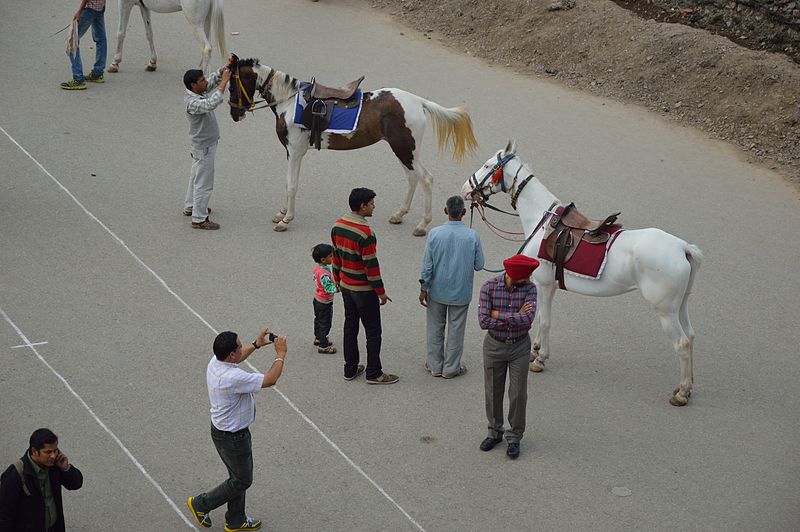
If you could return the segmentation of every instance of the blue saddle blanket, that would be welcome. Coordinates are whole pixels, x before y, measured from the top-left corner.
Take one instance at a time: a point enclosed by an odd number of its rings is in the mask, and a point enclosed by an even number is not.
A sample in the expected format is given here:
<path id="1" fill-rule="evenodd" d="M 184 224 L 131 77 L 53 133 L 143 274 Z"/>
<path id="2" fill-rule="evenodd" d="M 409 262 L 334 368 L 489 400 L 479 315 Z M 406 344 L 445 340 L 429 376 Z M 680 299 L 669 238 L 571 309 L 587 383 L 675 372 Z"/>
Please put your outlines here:
<path id="1" fill-rule="evenodd" d="M 354 94 L 354 97 L 358 99 L 358 105 L 349 109 L 345 109 L 338 107 L 334 108 L 329 126 L 324 132 L 339 134 L 345 134 L 353 132 L 357 127 L 362 105 L 362 92 L 359 88 Z M 309 82 L 301 82 L 299 86 L 300 90 L 297 92 L 295 104 L 294 124 L 299 125 L 301 128 L 306 129 L 302 122 L 303 111 L 307 103 L 303 95 L 304 90 L 311 85 Z"/>

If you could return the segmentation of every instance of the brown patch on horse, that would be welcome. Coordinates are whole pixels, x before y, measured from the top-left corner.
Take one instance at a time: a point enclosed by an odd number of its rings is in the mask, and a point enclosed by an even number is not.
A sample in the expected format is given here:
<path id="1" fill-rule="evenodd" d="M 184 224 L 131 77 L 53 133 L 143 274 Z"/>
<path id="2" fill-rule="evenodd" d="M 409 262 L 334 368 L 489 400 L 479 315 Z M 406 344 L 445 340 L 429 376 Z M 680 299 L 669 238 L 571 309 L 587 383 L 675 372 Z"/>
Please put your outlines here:
<path id="1" fill-rule="evenodd" d="M 286 149 L 288 142 L 288 126 L 287 126 L 285 113 L 281 113 L 280 115 L 276 115 L 276 132 L 280 142 Z"/>
<path id="2" fill-rule="evenodd" d="M 382 91 L 374 97 L 372 92 L 363 92 L 362 107 L 358 125 L 355 131 L 349 135 L 331 134 L 327 137 L 329 150 L 347 150 L 356 149 L 371 145 L 381 140 L 386 140 L 390 145 L 395 155 L 406 168 L 413 170 L 413 154 L 416 144 L 411 131 L 406 125 L 404 111 L 401 105 L 389 91 Z"/>

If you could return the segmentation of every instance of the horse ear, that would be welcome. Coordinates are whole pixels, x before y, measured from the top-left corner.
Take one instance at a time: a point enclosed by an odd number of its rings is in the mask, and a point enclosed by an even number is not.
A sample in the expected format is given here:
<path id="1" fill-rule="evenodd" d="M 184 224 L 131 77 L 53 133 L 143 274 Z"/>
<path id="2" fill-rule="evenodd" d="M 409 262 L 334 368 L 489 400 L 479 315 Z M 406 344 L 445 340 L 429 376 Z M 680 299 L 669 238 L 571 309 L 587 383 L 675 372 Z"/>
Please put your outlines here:
<path id="1" fill-rule="evenodd" d="M 508 154 L 515 153 L 516 153 L 516 140 L 514 139 L 510 139 L 504 151 Z"/>

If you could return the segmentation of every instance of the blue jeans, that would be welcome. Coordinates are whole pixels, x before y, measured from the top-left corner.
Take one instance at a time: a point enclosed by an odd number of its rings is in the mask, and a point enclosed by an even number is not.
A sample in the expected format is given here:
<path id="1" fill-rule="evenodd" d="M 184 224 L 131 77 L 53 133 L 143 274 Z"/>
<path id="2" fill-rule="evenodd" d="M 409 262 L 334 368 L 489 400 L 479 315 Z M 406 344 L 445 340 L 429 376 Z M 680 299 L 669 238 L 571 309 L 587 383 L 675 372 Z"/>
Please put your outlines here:
<path id="1" fill-rule="evenodd" d="M 91 26 L 92 30 L 92 37 L 96 47 L 96 55 L 92 73 L 97 76 L 103 74 L 106 65 L 107 45 L 107 41 L 104 20 L 104 13 L 87 8 L 82 11 L 78 24 L 78 34 L 79 40 Z M 73 79 L 80 82 L 84 82 L 84 76 L 79 46 L 74 53 L 69 55 L 72 69 L 72 75 Z"/>

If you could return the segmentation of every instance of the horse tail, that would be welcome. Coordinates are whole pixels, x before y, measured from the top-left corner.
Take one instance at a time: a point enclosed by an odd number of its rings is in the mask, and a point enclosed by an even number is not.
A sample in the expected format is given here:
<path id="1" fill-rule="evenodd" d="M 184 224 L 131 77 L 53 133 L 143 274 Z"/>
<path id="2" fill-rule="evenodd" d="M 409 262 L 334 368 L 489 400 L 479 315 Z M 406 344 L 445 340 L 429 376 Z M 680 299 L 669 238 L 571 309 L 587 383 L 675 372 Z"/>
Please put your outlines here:
<path id="1" fill-rule="evenodd" d="M 224 63 L 228 58 L 228 53 L 225 36 L 224 21 L 223 4 L 224 0 L 212 0 L 211 5 L 211 21 L 212 31 L 216 36 L 219 52 Z"/>
<path id="2" fill-rule="evenodd" d="M 443 150 L 450 144 L 455 160 L 462 161 L 467 155 L 471 155 L 476 151 L 478 144 L 474 136 L 471 119 L 464 107 L 446 108 L 434 102 L 420 98 L 423 109 L 427 112 L 433 124 L 438 140 L 439 149 Z"/>
<path id="3" fill-rule="evenodd" d="M 704 258 L 700 249 L 693 244 L 685 243 L 684 249 L 685 255 L 691 266 L 691 271 L 686 291 L 686 295 L 690 294 L 695 277 Z"/>

